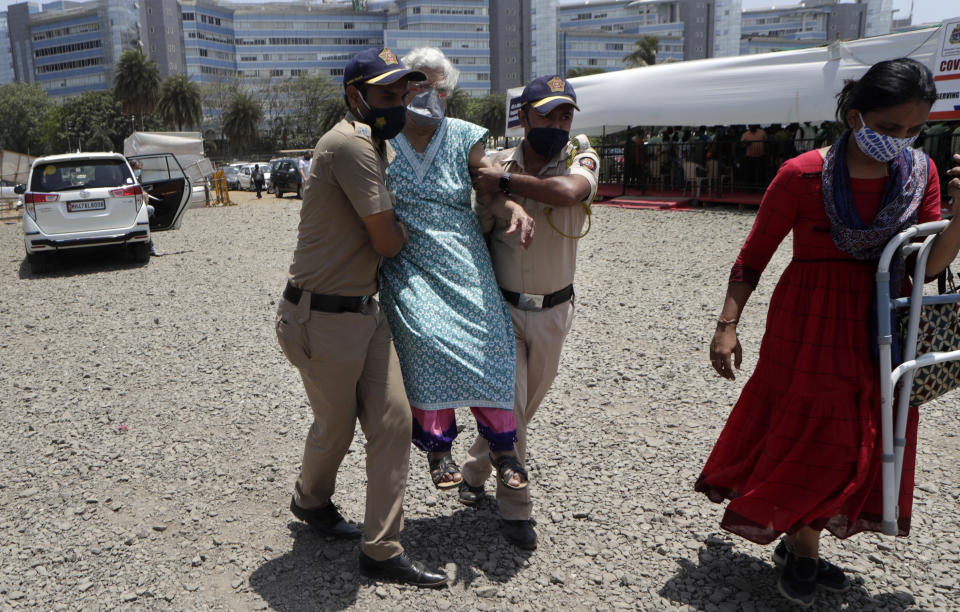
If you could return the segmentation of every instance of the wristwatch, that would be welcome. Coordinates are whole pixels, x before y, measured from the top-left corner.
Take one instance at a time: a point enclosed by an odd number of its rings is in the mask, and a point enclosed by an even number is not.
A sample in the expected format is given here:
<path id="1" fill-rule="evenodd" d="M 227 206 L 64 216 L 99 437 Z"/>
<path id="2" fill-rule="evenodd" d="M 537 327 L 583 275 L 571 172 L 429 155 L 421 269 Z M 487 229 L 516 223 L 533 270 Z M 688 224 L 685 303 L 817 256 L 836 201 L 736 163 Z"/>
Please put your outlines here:
<path id="1" fill-rule="evenodd" d="M 505 194 L 509 194 L 509 184 L 511 173 L 506 172 L 500 177 L 498 185 L 500 190 Z"/>

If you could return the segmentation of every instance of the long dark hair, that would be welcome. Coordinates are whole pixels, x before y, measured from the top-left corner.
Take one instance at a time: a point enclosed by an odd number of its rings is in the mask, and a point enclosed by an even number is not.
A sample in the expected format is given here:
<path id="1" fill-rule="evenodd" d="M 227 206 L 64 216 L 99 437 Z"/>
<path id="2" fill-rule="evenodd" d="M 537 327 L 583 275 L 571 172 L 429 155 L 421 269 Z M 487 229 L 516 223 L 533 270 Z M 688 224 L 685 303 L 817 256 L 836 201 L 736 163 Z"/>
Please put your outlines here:
<path id="1" fill-rule="evenodd" d="M 864 113 L 914 101 L 924 101 L 933 104 L 936 100 L 936 89 L 932 73 L 926 66 L 910 58 L 900 58 L 876 63 L 858 80 L 847 80 L 843 89 L 837 96 L 836 118 L 843 126 L 847 127 L 846 114 L 849 109 L 856 109 Z"/>

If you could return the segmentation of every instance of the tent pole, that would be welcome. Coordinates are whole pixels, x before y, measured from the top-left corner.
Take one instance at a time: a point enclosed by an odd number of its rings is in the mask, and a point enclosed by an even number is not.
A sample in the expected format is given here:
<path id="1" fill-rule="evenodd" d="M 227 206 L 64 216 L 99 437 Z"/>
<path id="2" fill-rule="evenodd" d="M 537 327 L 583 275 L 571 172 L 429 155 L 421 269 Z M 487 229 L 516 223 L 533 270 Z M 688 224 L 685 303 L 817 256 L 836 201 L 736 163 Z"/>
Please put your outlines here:
<path id="1" fill-rule="evenodd" d="M 628 125 L 626 131 L 626 140 L 623 147 L 623 163 L 621 168 L 622 170 L 622 185 L 621 196 L 625 196 L 627 188 L 627 166 L 626 162 L 627 158 L 627 148 L 629 145 L 629 135 L 632 127 Z"/>

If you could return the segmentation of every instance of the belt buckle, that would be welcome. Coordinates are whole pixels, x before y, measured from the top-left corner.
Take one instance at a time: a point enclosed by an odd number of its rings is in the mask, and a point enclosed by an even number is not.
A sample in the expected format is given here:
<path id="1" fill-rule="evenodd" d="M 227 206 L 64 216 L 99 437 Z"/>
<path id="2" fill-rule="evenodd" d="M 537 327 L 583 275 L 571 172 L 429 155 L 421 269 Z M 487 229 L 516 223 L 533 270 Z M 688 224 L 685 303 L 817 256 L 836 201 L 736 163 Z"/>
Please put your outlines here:
<path id="1" fill-rule="evenodd" d="M 541 311 L 543 307 L 544 296 L 540 295 L 535 295 L 520 293 L 518 299 L 518 303 L 517 305 L 520 309 L 530 311 Z"/>

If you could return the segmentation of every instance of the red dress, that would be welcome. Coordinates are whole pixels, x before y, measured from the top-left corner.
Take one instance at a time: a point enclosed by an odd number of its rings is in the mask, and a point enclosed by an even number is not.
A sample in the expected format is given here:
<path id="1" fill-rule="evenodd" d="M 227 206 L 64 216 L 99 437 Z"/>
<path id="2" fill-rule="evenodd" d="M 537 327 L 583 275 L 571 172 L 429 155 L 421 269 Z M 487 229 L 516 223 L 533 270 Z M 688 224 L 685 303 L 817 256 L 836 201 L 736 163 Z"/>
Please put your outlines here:
<path id="1" fill-rule="evenodd" d="M 757 365 L 732 411 L 694 488 L 716 502 L 731 499 L 720 526 L 759 544 L 771 543 L 782 532 L 792 533 L 803 526 L 828 530 L 841 539 L 864 530 L 879 531 L 882 512 L 880 399 L 878 367 L 871 355 L 870 313 L 874 295 L 876 261 L 858 261 L 834 246 L 821 194 L 822 155 L 816 150 L 786 161 L 767 190 L 752 229 L 731 271 L 731 281 L 746 281 L 754 286 L 784 237 L 793 230 L 793 258 L 780 279 L 772 296 Z M 907 535 L 910 523 L 917 424 L 917 409 L 910 408 L 899 507 L 899 535 Z M 868 224 L 878 212 L 886 179 L 851 179 L 851 189 L 861 218 Z M 918 223 L 940 219 L 940 190 L 936 167 L 930 162 L 927 185 L 918 215 Z"/>

